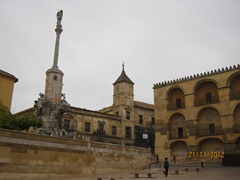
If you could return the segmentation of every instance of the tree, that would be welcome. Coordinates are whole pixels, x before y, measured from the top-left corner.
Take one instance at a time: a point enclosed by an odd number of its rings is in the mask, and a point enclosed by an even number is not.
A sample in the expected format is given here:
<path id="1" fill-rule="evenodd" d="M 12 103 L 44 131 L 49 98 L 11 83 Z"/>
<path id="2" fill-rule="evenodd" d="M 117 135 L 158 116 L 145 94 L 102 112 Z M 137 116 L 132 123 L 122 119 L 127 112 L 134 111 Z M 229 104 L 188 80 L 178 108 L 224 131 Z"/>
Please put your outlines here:
<path id="1" fill-rule="evenodd" d="M 12 124 L 13 124 L 12 120 L 13 121 L 11 112 L 9 111 L 8 107 L 4 106 L 1 102 L 0 100 L 0 128 L 11 129 L 12 129 Z"/>
<path id="2" fill-rule="evenodd" d="M 27 113 L 29 114 L 19 115 L 15 117 L 15 121 L 17 125 L 15 128 L 15 129 L 20 130 L 28 130 L 30 126 L 31 127 L 36 127 L 38 128 L 43 126 L 42 119 L 35 117 L 36 116 L 32 113 Z"/>
<path id="3" fill-rule="evenodd" d="M 43 124 L 41 119 L 36 117 L 33 113 L 29 113 L 22 115 L 12 115 L 8 108 L 9 107 L 4 106 L 0 101 L 0 128 L 18 130 L 28 130 L 30 126 L 35 127 L 42 127 Z"/>

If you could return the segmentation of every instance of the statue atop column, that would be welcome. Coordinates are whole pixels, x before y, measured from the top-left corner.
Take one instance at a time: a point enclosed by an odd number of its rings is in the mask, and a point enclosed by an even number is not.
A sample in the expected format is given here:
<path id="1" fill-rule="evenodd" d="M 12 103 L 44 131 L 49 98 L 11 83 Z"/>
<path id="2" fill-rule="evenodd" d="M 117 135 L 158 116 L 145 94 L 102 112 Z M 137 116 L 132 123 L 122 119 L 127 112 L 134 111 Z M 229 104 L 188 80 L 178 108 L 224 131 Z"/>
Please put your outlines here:
<path id="1" fill-rule="evenodd" d="M 34 108 L 35 108 L 35 115 L 43 120 L 43 127 L 38 129 L 38 133 L 49 134 L 57 136 L 62 136 L 63 132 L 64 132 L 65 136 L 67 134 L 63 128 L 64 124 L 64 122 L 62 118 L 64 113 L 68 111 L 69 111 L 70 105 L 66 100 L 66 98 L 64 94 L 62 94 L 62 86 L 63 72 L 59 69 L 58 68 L 58 59 L 60 40 L 60 35 L 63 30 L 62 29 L 61 21 L 63 16 L 63 11 L 61 10 L 57 12 L 57 26 L 55 30 L 56 32 L 56 40 L 55 45 L 54 60 L 52 68 L 48 69 L 46 73 L 46 75 L 45 94 L 41 93 L 39 95 L 40 97 L 35 102 Z"/>
<path id="2" fill-rule="evenodd" d="M 57 25 L 61 25 L 61 21 L 63 16 L 63 10 L 61 10 L 57 12 Z"/>

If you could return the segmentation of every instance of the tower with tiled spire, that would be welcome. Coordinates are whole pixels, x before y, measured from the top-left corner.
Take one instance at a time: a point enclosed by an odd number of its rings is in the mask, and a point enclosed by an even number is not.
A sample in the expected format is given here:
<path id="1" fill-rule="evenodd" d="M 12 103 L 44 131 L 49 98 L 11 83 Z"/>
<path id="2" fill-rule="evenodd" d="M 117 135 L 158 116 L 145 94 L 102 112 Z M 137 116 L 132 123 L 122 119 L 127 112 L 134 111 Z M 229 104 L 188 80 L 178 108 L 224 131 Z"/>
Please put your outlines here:
<path id="1" fill-rule="evenodd" d="M 114 87 L 113 104 L 115 106 L 126 106 L 130 107 L 134 106 L 134 84 L 130 78 L 126 75 L 124 67 L 124 64 L 122 64 L 122 71 L 120 75 L 114 83 L 113 82 Z M 120 111 L 119 113 L 121 114 Z"/>
<path id="2" fill-rule="evenodd" d="M 132 80 L 127 76 L 124 68 L 124 64 L 122 64 L 122 71 L 120 75 L 117 79 L 113 84 L 114 88 L 113 99 L 113 112 L 117 115 L 121 116 L 122 122 L 121 132 L 123 138 L 126 138 L 126 135 L 130 133 L 130 137 L 127 137 L 130 141 L 132 141 L 134 137 L 134 84 Z M 131 132 L 126 132 L 129 131 Z"/>
<path id="3" fill-rule="evenodd" d="M 61 34 L 63 30 L 62 31 L 61 19 L 62 21 L 63 12 L 61 9 L 57 14 L 57 23 L 55 31 L 56 33 L 56 39 L 55 46 L 54 59 L 52 68 L 48 69 L 46 73 L 45 93 L 45 98 L 50 102 L 57 103 L 61 102 L 62 89 L 63 83 L 62 84 L 63 78 L 63 72 L 59 69 L 58 68 L 58 58 L 59 52 L 60 38 L 60 34 Z"/>

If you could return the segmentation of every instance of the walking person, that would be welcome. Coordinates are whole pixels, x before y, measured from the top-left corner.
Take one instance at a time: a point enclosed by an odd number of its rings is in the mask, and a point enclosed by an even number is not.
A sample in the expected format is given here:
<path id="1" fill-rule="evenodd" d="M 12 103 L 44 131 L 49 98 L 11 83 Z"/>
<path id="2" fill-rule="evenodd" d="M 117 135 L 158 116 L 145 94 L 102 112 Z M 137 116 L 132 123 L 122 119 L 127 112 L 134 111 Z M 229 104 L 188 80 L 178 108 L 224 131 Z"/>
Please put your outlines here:
<path id="1" fill-rule="evenodd" d="M 173 159 L 175 165 L 176 163 L 176 156 L 174 154 Z"/>
<path id="2" fill-rule="evenodd" d="M 202 157 L 201 162 L 201 166 L 203 169 L 204 165 L 204 161 Z"/>
<path id="3" fill-rule="evenodd" d="M 168 172 L 169 164 L 167 156 L 164 161 L 165 177 L 166 176 L 167 177 L 168 176 Z"/>

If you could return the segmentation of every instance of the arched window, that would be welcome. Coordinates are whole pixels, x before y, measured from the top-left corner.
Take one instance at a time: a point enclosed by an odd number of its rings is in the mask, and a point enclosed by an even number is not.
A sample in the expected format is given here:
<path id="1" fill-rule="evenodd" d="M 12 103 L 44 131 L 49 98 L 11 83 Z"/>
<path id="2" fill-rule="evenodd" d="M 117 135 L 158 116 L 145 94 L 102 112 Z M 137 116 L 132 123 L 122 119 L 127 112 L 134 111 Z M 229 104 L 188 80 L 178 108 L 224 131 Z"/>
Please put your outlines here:
<path id="1" fill-rule="evenodd" d="M 170 139 L 181 138 L 188 137 L 188 131 L 185 117 L 180 113 L 177 113 L 173 114 L 170 118 L 169 123 L 170 121 L 169 132 L 169 137 Z"/>
<path id="2" fill-rule="evenodd" d="M 221 118 L 219 113 L 216 109 L 212 108 L 204 108 L 198 113 L 197 118 L 197 136 L 202 136 L 217 135 L 222 133 L 222 129 Z"/>
<path id="3" fill-rule="evenodd" d="M 175 159 L 173 158 L 176 162 L 181 161 L 179 162 L 183 162 L 187 160 L 188 158 L 188 147 L 186 143 L 187 142 L 181 141 L 178 141 L 174 142 L 170 145 L 171 149 L 171 157 L 175 157 Z"/>
<path id="4" fill-rule="evenodd" d="M 167 110 L 173 110 L 183 108 L 185 108 L 185 99 L 184 94 L 182 90 L 183 89 L 178 88 L 175 88 L 171 89 L 168 93 L 167 98 L 168 96 L 168 103 Z"/>
<path id="5" fill-rule="evenodd" d="M 231 100 L 238 99 L 240 98 L 240 73 L 236 74 L 231 77 L 229 83 L 230 81 L 230 98 Z"/>
<path id="6" fill-rule="evenodd" d="M 214 82 L 210 81 L 202 81 L 204 82 L 200 82 L 195 88 L 194 93 L 195 94 L 194 105 L 197 106 L 205 105 L 209 104 L 218 103 L 219 101 L 218 89 L 216 84 Z"/>
<path id="7" fill-rule="evenodd" d="M 240 104 L 239 104 L 235 107 L 233 115 L 234 121 L 233 128 L 234 132 L 240 132 Z"/>

